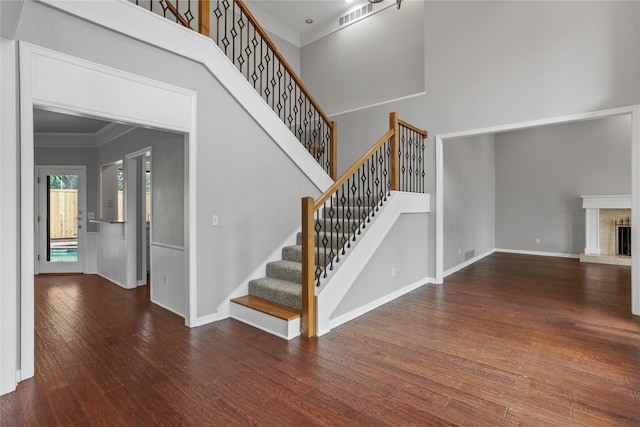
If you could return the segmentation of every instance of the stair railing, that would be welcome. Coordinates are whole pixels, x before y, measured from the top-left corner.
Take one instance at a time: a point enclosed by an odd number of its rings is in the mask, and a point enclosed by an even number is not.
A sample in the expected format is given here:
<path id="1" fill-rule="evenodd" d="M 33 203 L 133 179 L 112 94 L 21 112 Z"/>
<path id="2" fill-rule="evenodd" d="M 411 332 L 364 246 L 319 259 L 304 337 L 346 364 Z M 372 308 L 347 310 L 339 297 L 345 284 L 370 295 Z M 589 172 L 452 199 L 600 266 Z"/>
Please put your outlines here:
<path id="1" fill-rule="evenodd" d="M 393 191 L 424 192 L 424 180 L 425 176 L 424 159 L 425 140 L 427 132 L 399 119 L 396 113 L 390 113 L 390 129 L 321 196 L 316 200 L 311 197 L 302 198 L 302 332 L 304 336 L 316 336 L 316 304 L 315 289 L 341 259 L 378 212 Z"/>
<path id="2" fill-rule="evenodd" d="M 333 180 L 337 175 L 337 124 L 329 119 L 281 53 L 242 0 L 218 0 L 210 6 L 210 0 L 198 1 L 197 23 L 199 32 L 213 39 L 224 53 L 310 154 Z M 175 17 L 176 21 L 186 27 L 191 28 L 192 21 L 196 20 L 191 6 L 192 0 L 158 0 L 162 13 L 166 18 L 168 12 Z M 153 11 L 154 0 L 134 0 L 137 4 Z M 160 11 L 156 4 L 156 13 Z"/>
<path id="3" fill-rule="evenodd" d="M 146 8 L 151 11 L 158 13 L 169 19 L 168 12 L 175 21 L 185 27 L 193 30 L 192 21 L 197 20 L 197 31 L 202 34 L 208 37 L 210 29 L 209 27 L 210 19 L 210 0 L 174 0 L 175 4 L 169 0 L 143 0 L 135 0 L 136 5 Z M 192 8 L 192 3 L 196 3 L 197 7 Z M 193 13 L 197 10 L 197 15 Z M 154 10 L 154 4 L 156 3 Z"/>
<path id="4" fill-rule="evenodd" d="M 330 120 L 253 15 L 242 1 L 217 0 L 213 10 L 215 21 L 211 37 L 290 130 L 307 150 L 334 180 L 337 174 L 336 150 L 337 134 L 336 124 Z"/>

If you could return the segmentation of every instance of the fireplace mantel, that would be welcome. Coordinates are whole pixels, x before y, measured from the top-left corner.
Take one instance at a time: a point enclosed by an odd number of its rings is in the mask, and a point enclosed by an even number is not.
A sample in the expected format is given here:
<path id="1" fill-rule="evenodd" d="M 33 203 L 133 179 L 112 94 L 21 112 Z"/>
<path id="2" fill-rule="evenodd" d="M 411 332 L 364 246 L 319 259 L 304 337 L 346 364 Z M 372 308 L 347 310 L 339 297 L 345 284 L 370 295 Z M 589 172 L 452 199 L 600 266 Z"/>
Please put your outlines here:
<path id="1" fill-rule="evenodd" d="M 600 220 L 600 209 L 631 209 L 631 195 L 582 195 L 583 207 L 585 210 L 585 224 L 586 228 L 585 245 L 585 255 L 598 255 L 601 253 L 600 246 L 599 224 Z"/>
<path id="2" fill-rule="evenodd" d="M 583 209 L 631 209 L 631 195 L 602 195 L 584 196 L 580 196 L 583 200 Z"/>

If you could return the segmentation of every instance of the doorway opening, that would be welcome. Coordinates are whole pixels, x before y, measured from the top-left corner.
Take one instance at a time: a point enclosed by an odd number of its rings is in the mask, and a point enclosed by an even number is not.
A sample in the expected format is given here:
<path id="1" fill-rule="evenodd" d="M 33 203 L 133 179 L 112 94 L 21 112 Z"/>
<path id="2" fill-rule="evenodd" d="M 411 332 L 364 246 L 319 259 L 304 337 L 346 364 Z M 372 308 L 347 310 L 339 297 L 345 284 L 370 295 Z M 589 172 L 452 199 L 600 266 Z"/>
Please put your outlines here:
<path id="1" fill-rule="evenodd" d="M 84 260 L 85 256 L 85 243 L 86 181 L 86 168 L 82 166 L 36 166 L 35 210 L 36 224 L 34 228 L 36 237 L 35 270 L 36 274 L 43 273 L 81 273 L 85 272 Z"/>

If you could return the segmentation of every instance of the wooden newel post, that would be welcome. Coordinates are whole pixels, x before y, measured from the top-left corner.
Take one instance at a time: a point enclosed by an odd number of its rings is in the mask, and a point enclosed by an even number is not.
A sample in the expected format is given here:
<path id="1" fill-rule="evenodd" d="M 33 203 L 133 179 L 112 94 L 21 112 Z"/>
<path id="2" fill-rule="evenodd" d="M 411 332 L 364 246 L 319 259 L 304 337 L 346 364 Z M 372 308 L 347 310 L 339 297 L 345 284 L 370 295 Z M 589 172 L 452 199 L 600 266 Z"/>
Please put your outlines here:
<path id="1" fill-rule="evenodd" d="M 198 13 L 199 19 L 198 28 L 198 32 L 206 37 L 210 37 L 210 13 L 211 15 L 210 6 L 210 0 L 199 0 L 198 3 Z"/>
<path id="2" fill-rule="evenodd" d="M 302 287 L 302 335 L 306 337 L 312 337 L 316 336 L 316 310 L 315 287 L 315 253 L 314 230 L 314 198 L 310 197 L 306 197 L 302 199 Z"/>
<path id="3" fill-rule="evenodd" d="M 390 114 L 390 130 L 394 130 L 390 143 L 390 185 L 392 191 L 399 191 L 399 145 L 398 141 L 399 127 L 398 115 L 395 111 Z"/>
<path id="4" fill-rule="evenodd" d="M 332 120 L 331 124 L 330 145 L 330 171 L 329 175 L 334 182 L 337 178 L 337 122 Z"/>

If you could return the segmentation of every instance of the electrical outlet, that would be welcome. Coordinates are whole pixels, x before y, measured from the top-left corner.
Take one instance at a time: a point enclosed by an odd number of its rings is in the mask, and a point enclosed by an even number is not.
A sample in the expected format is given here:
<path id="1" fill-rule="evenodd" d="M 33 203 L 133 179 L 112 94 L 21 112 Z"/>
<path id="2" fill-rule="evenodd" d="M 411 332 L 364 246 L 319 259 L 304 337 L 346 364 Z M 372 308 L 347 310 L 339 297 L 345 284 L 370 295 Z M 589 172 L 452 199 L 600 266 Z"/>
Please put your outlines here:
<path id="1" fill-rule="evenodd" d="M 218 226 L 219 224 L 219 218 L 217 214 L 214 214 L 212 217 L 212 226 Z"/>
<path id="2" fill-rule="evenodd" d="M 163 278 L 164 283 L 166 286 L 167 282 L 167 275 L 164 275 Z"/>
<path id="3" fill-rule="evenodd" d="M 539 245 L 540 244 L 540 240 L 541 239 L 537 238 L 535 240 L 536 245 Z"/>
<path id="4" fill-rule="evenodd" d="M 461 255 L 461 248 L 458 248 L 458 255 Z"/>
<path id="5" fill-rule="evenodd" d="M 396 268 L 394 268 L 396 267 L 392 268 L 391 272 L 391 276 L 394 277 L 396 277 Z"/>

